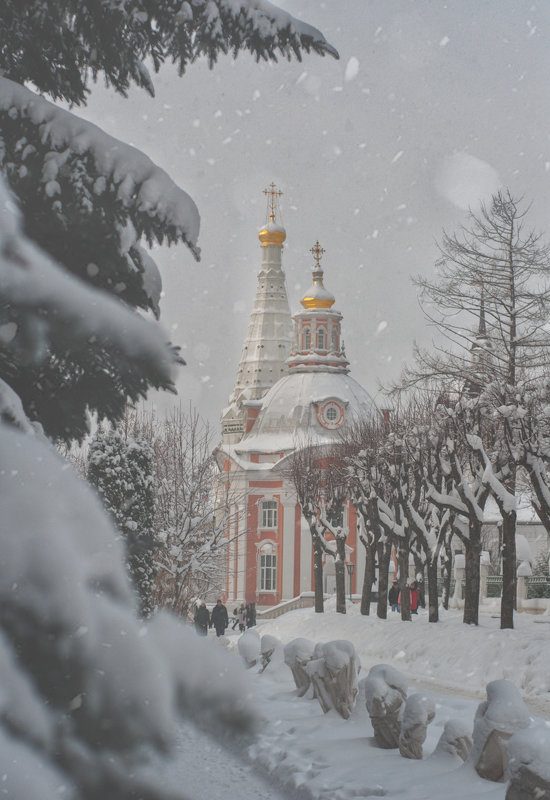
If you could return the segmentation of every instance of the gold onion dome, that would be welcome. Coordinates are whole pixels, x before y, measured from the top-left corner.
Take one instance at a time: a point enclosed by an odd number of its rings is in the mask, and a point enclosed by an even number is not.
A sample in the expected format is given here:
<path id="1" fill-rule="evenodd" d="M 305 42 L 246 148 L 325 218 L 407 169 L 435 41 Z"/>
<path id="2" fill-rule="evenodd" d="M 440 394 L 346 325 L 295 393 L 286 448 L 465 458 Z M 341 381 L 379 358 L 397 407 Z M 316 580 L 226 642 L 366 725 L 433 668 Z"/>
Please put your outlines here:
<path id="1" fill-rule="evenodd" d="M 262 247 L 270 245 L 276 245 L 281 247 L 286 238 L 286 232 L 284 228 L 273 221 L 269 221 L 259 232 L 258 236 Z"/>
<path id="2" fill-rule="evenodd" d="M 306 309 L 330 309 L 335 302 L 335 297 L 323 286 L 323 271 L 320 265 L 320 259 L 325 251 L 317 241 L 311 251 L 315 260 L 315 265 L 312 273 L 313 279 L 313 283 L 301 300 L 301 305 Z"/>

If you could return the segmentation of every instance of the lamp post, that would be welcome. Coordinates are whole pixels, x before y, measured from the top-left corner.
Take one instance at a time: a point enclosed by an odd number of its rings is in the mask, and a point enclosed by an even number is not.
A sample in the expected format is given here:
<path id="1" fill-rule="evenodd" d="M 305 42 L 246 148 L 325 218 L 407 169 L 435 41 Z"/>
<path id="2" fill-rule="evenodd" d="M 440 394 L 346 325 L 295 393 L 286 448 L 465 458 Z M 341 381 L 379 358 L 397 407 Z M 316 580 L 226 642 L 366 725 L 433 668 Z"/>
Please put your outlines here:
<path id="1" fill-rule="evenodd" d="M 349 576 L 349 597 L 351 603 L 352 601 L 352 577 L 355 565 L 354 563 L 347 563 L 346 565 Z"/>

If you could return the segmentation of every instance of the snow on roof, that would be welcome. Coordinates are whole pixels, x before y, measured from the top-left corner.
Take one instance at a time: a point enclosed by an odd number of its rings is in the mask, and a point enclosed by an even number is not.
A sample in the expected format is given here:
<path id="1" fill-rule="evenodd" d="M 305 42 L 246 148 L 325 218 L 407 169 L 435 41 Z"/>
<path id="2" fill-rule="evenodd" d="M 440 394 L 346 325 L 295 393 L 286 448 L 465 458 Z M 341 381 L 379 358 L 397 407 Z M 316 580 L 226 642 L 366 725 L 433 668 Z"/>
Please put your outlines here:
<path id="1" fill-rule="evenodd" d="M 330 444 L 339 438 L 339 430 L 332 431 L 322 427 L 317 419 L 315 406 L 333 398 L 345 408 L 345 421 L 351 422 L 359 418 L 378 414 L 374 401 L 358 382 L 345 373 L 310 372 L 298 372 L 283 377 L 269 390 L 262 400 L 259 415 L 252 428 L 235 447 L 235 453 L 291 451 L 296 447 L 296 442 L 302 439 L 313 438 L 317 444 Z"/>

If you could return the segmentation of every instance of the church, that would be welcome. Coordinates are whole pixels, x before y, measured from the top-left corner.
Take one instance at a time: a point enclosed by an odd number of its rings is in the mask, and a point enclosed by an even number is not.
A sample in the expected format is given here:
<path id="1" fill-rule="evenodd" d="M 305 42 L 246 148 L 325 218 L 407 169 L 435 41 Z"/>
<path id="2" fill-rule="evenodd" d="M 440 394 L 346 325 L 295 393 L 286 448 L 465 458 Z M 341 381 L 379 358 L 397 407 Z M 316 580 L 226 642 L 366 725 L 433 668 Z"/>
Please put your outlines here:
<path id="1" fill-rule="evenodd" d="M 254 602 L 261 610 L 313 590 L 313 556 L 311 534 L 296 499 L 294 488 L 288 477 L 288 463 L 301 441 L 324 445 L 337 441 L 346 425 L 377 412 L 371 396 L 350 376 L 342 338 L 342 314 L 334 308 L 335 297 L 324 285 L 324 272 L 321 263 L 324 251 L 317 241 L 312 250 L 312 285 L 300 300 L 301 309 L 291 317 L 282 260 L 286 231 L 277 220 L 279 192 L 273 183 L 265 192 L 268 199 L 268 221 L 259 233 L 261 260 L 255 299 L 237 373 L 234 389 L 221 417 L 222 435 L 216 458 L 229 506 L 228 540 L 224 594 L 227 601 Z M 350 593 L 361 587 L 364 568 L 364 550 L 357 535 L 357 518 L 352 505 L 347 503 L 344 522 L 349 531 L 347 542 L 347 564 L 353 564 Z M 333 593 L 335 585 L 334 559 L 327 554 L 324 572 L 325 592 Z"/>

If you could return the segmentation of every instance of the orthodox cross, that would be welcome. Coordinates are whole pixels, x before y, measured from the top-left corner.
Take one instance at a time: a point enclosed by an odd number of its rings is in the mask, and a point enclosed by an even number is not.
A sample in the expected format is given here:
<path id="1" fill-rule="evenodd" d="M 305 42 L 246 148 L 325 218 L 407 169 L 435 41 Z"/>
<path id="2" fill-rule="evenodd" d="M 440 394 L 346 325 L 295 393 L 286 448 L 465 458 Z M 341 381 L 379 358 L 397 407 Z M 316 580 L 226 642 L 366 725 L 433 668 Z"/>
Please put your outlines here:
<path id="1" fill-rule="evenodd" d="M 270 220 L 271 222 L 275 221 L 275 212 L 278 198 L 282 196 L 283 192 L 277 188 L 273 181 L 268 188 L 263 191 L 268 199 L 268 207 L 270 211 Z"/>
<path id="2" fill-rule="evenodd" d="M 320 261 L 325 251 L 320 245 L 317 240 L 315 244 L 309 251 L 313 254 L 315 261 L 315 266 L 320 268 Z"/>

